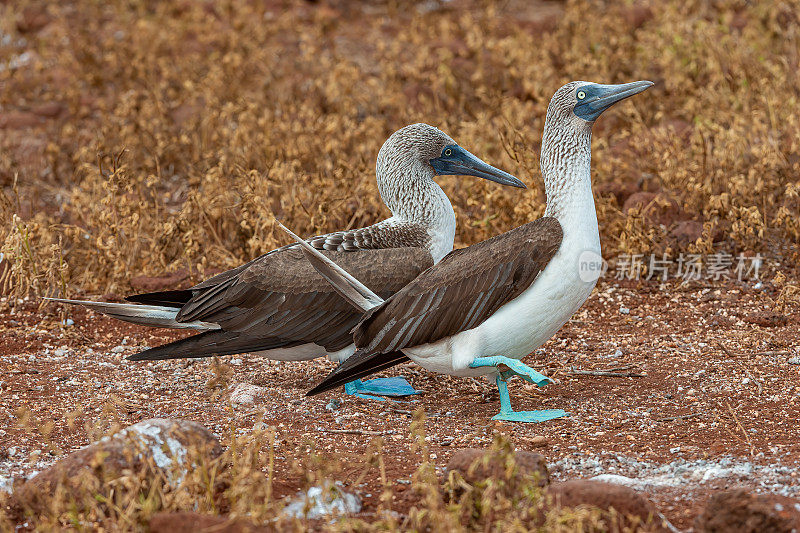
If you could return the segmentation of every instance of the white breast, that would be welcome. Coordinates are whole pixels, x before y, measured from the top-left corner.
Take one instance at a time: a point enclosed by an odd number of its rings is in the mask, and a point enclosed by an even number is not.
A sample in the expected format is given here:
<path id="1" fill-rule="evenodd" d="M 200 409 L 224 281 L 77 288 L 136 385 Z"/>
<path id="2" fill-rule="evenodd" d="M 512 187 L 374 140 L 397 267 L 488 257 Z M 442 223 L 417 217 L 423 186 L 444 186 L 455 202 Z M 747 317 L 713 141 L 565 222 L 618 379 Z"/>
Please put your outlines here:
<path id="1" fill-rule="evenodd" d="M 582 254 L 587 251 L 600 255 L 599 231 L 590 188 L 587 199 L 584 195 L 582 208 L 568 211 L 563 218 L 559 217 L 565 235 L 559 250 L 533 284 L 518 297 L 506 304 L 476 328 L 458 334 L 433 343 L 402 350 L 414 361 L 431 371 L 463 376 L 477 376 L 494 372 L 492 367 L 468 368 L 475 358 L 499 355 L 521 359 L 546 342 L 585 302 L 596 284 L 596 280 L 586 282 L 580 277 L 579 262 Z"/>

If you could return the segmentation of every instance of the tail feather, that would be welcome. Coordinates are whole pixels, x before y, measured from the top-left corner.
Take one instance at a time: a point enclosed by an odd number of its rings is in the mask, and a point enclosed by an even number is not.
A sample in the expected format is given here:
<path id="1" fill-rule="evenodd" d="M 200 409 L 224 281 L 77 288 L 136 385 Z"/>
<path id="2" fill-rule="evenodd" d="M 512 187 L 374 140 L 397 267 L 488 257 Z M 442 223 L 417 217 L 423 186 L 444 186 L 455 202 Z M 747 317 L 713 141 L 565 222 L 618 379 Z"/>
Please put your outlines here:
<path id="1" fill-rule="evenodd" d="M 175 307 L 121 303 L 101 302 L 55 298 L 45 298 L 45 299 L 61 303 L 84 306 L 116 319 L 136 324 L 177 329 L 217 330 L 220 325 L 200 321 L 186 322 L 179 322 L 175 320 L 179 308 Z"/>
<path id="2" fill-rule="evenodd" d="M 317 385 L 306 393 L 306 396 L 313 396 L 330 390 L 353 380 L 362 378 L 382 370 L 387 369 L 410 360 L 403 352 L 397 351 L 386 353 L 357 352 L 337 367 Z"/>
<path id="3" fill-rule="evenodd" d="M 169 291 L 164 291 L 136 294 L 125 297 L 126 301 L 143 304 L 162 306 L 177 307 L 179 308 L 186 304 L 192 297 L 194 291 L 188 290 L 171 290 Z"/>
<path id="4" fill-rule="evenodd" d="M 216 330 L 205 332 L 146 350 L 128 357 L 129 360 L 138 361 L 189 358 L 197 358 L 237 354 L 254 351 L 293 347 L 305 343 L 301 341 L 291 341 L 275 338 L 262 338 L 244 335 L 236 332 Z"/>

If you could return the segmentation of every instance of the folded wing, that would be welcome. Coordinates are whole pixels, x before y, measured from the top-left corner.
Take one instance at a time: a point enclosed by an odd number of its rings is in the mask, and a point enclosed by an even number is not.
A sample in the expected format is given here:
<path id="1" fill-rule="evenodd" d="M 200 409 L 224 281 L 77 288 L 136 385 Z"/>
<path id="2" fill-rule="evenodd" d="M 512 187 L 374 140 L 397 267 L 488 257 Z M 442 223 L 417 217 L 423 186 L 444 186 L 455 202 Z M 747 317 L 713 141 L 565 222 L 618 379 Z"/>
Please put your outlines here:
<path id="1" fill-rule="evenodd" d="M 358 351 L 309 392 L 309 395 L 320 393 L 352 380 L 408 360 L 402 353 L 401 349 L 431 343 L 478 326 L 501 307 L 518 296 L 533 283 L 559 249 L 563 235 L 562 228 L 556 218 L 544 217 L 483 242 L 451 253 L 438 264 L 426 271 L 383 303 L 367 312 L 354 330 L 354 340 Z"/>

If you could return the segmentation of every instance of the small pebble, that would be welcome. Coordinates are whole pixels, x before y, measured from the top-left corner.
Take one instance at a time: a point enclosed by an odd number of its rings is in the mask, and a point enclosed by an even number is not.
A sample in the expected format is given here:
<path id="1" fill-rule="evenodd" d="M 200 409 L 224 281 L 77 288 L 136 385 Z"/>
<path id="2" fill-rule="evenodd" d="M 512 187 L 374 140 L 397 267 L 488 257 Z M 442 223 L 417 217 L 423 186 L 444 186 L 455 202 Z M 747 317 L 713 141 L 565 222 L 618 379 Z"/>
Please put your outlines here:
<path id="1" fill-rule="evenodd" d="M 620 310 L 619 310 L 621 314 L 626 314 L 626 315 L 630 313 L 630 309 L 625 307 L 620 307 Z"/>
<path id="2" fill-rule="evenodd" d="M 681 450 L 681 448 L 679 447 L 669 448 L 670 453 L 674 454 L 680 452 Z"/>
<path id="3" fill-rule="evenodd" d="M 792 365 L 800 365 L 800 357 L 793 357 L 788 360 L 788 363 Z"/>
<path id="4" fill-rule="evenodd" d="M 535 436 L 527 442 L 532 447 L 539 447 L 546 446 L 548 443 L 547 438 L 543 436 Z"/>
<path id="5" fill-rule="evenodd" d="M 114 353 L 120 353 L 124 352 L 125 348 L 124 346 L 120 345 L 117 346 L 111 349 L 111 352 Z"/>
<path id="6" fill-rule="evenodd" d="M 233 358 L 235 359 L 231 359 L 229 362 L 230 365 L 238 366 L 242 364 L 242 359 L 240 358 Z"/>
<path id="7" fill-rule="evenodd" d="M 343 404 L 342 400 L 338 398 L 335 398 L 328 401 L 325 407 L 326 411 L 334 411 L 340 409 Z"/>

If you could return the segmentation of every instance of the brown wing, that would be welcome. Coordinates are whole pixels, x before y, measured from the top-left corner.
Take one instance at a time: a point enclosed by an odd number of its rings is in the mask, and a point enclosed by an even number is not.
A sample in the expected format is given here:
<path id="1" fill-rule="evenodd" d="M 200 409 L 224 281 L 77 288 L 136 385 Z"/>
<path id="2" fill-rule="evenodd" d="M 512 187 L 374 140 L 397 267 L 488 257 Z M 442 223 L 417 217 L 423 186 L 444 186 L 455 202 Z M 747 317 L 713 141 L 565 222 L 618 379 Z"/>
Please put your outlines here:
<path id="1" fill-rule="evenodd" d="M 131 357 L 135 361 L 223 355 L 290 347 L 312 342 L 329 351 L 338 351 L 352 343 L 352 329 L 361 319 L 361 313 L 336 293 L 328 282 L 318 274 L 297 247 L 289 247 L 266 255 L 252 262 L 236 275 L 224 278 L 220 283 L 195 292 L 194 296 L 179 311 L 177 319 L 185 321 L 200 320 L 219 324 L 221 329 L 203 333 L 144 351 Z M 368 283 L 382 298 L 387 298 L 433 264 L 429 251 L 421 247 L 348 251 L 321 251 L 326 255 Z"/>
<path id="2" fill-rule="evenodd" d="M 199 294 L 182 307 L 177 317 L 178 322 L 200 320 L 219 324 L 222 330 L 239 332 L 258 337 L 279 337 L 283 339 L 317 343 L 335 350 L 343 348 L 352 342 L 349 333 L 360 317 L 358 311 L 340 297 L 324 279 L 310 265 L 299 248 L 289 248 L 261 257 L 236 276 Z M 416 248 L 395 248 L 347 252 L 339 251 L 323 251 L 323 253 L 373 287 L 384 298 L 397 291 L 431 265 L 433 260 L 427 250 Z"/>
<path id="3" fill-rule="evenodd" d="M 218 323 L 222 329 L 207 332 L 148 350 L 132 357 L 139 360 L 210 356 L 286 347 L 312 342 L 320 345 L 331 351 L 342 349 L 352 342 L 351 330 L 362 316 L 331 289 L 329 284 L 314 271 L 295 243 L 272 251 L 236 268 L 219 274 L 187 290 L 167 291 L 129 296 L 128 301 L 179 308 L 176 321 L 204 320 Z M 384 298 L 394 293 L 433 263 L 427 248 L 430 237 L 423 226 L 384 221 L 368 227 L 312 237 L 309 242 L 367 282 Z"/>
<path id="4" fill-rule="evenodd" d="M 318 250 L 352 252 L 371 250 L 397 248 L 426 248 L 431 240 L 426 228 L 418 224 L 383 221 L 370 226 L 315 236 L 306 240 Z M 188 289 L 153 292 L 133 295 L 126 297 L 127 301 L 151 305 L 157 305 L 181 308 L 188 303 L 209 300 L 236 281 L 241 274 L 255 264 L 264 261 L 269 257 L 297 247 L 295 242 L 269 252 L 238 267 L 218 274 Z"/>
<path id="5" fill-rule="evenodd" d="M 454 251 L 383 303 L 367 313 L 353 332 L 358 352 L 335 370 L 308 394 L 323 392 L 342 383 L 407 360 L 400 351 L 404 348 L 430 343 L 478 326 L 502 306 L 517 297 L 530 286 L 556 253 L 561 243 L 564 232 L 556 218 L 545 217 L 468 248 Z"/>

